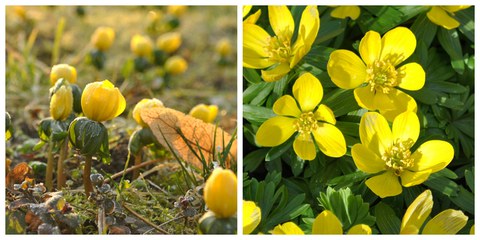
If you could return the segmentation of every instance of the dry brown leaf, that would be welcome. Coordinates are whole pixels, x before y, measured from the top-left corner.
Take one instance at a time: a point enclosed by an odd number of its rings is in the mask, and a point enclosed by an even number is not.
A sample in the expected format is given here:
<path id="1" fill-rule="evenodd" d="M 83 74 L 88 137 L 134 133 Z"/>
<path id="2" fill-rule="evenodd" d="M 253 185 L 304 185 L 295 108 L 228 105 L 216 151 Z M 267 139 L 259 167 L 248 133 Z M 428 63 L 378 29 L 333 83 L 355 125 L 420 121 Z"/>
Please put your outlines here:
<path id="1" fill-rule="evenodd" d="M 25 162 L 20 162 L 22 163 L 17 164 L 13 169 L 8 172 L 6 179 L 6 186 L 8 187 L 12 187 L 14 183 L 15 184 L 22 183 L 31 171 L 32 171 L 30 166 Z"/>
<path id="2" fill-rule="evenodd" d="M 173 109 L 164 108 L 156 108 L 146 109 L 141 112 L 141 116 L 144 122 L 149 126 L 159 143 L 168 149 L 168 143 L 172 148 L 176 154 L 197 168 L 202 169 L 203 167 L 201 161 L 196 157 L 195 152 L 199 156 L 203 155 L 209 164 L 214 158 L 212 150 L 215 146 L 215 152 L 219 152 L 217 148 L 227 147 L 231 139 L 231 135 L 212 124 L 206 123 L 201 120 L 195 118 Z M 237 147 L 236 140 L 234 140 L 230 149 L 229 157 L 227 160 L 227 167 L 230 166 L 231 161 L 236 161 Z M 182 137 L 179 133 L 180 132 L 184 135 L 187 142 Z M 195 153 L 189 148 L 187 143 L 191 146 Z"/>

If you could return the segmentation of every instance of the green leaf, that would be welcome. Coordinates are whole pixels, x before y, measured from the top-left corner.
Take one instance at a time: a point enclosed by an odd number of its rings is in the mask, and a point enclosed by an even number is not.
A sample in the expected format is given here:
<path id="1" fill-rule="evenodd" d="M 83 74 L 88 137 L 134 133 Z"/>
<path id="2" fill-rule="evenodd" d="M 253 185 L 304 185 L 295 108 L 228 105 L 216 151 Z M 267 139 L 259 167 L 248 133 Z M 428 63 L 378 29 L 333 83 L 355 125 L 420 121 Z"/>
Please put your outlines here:
<path id="1" fill-rule="evenodd" d="M 273 117 L 277 115 L 271 110 L 273 109 L 268 108 L 244 104 L 243 107 L 243 117 L 247 120 L 253 123 L 257 123 L 260 124 Z"/>
<path id="2" fill-rule="evenodd" d="M 253 105 L 261 105 L 266 99 L 270 93 L 273 89 L 274 85 L 273 83 L 263 82 L 259 82 L 261 83 L 254 84 L 248 87 L 243 93 L 243 102 L 245 103 L 249 103 Z"/>
<path id="3" fill-rule="evenodd" d="M 353 89 L 348 90 L 340 89 L 338 88 L 325 94 L 324 99 L 322 103 L 328 106 L 334 113 L 336 117 L 341 116 L 353 111 L 360 109 L 354 97 L 353 93 Z"/>
<path id="4" fill-rule="evenodd" d="M 253 171 L 264 161 L 265 157 L 269 150 L 268 148 L 263 148 L 256 150 L 247 154 L 244 158 L 243 160 L 244 172 L 251 172 Z"/>
<path id="5" fill-rule="evenodd" d="M 464 70 L 464 63 L 462 49 L 459 38 L 458 33 L 455 29 L 451 30 L 447 30 L 441 27 L 438 32 L 438 39 L 443 48 L 451 58 L 451 64 L 454 70 L 459 74 L 463 74 Z"/>
<path id="6" fill-rule="evenodd" d="M 473 44 L 474 40 L 474 11 L 474 7 L 472 7 L 456 12 L 455 13 L 455 17 L 460 23 L 459 29 L 461 33 L 465 35 Z"/>
<path id="7" fill-rule="evenodd" d="M 474 186 L 474 167 L 472 167 L 471 170 L 467 169 L 466 171 L 465 169 L 465 178 L 467 185 L 474 194 L 475 189 Z"/>
<path id="8" fill-rule="evenodd" d="M 359 123 L 351 122 L 337 121 L 335 125 L 344 135 L 347 135 L 355 137 L 359 137 Z"/>
<path id="9" fill-rule="evenodd" d="M 473 193 L 470 192 L 461 186 L 459 186 L 459 191 L 457 196 L 455 197 L 451 197 L 450 200 L 457 206 L 464 211 L 465 211 L 473 215 L 475 214 L 474 209 L 474 198 Z"/>
<path id="10" fill-rule="evenodd" d="M 334 186 L 337 188 L 341 188 L 346 186 L 350 186 L 350 185 L 361 181 L 365 179 L 369 174 L 365 173 L 361 171 L 357 171 L 349 174 L 336 177 L 330 180 L 327 184 L 330 186 Z"/>
<path id="11" fill-rule="evenodd" d="M 459 186 L 454 182 L 439 172 L 431 174 L 428 180 L 424 182 L 424 185 L 428 186 L 430 188 L 438 191 L 450 197 L 454 197 L 458 196 Z"/>
<path id="12" fill-rule="evenodd" d="M 345 21 L 339 20 L 341 19 L 333 19 L 328 15 L 323 15 L 321 18 L 320 23 L 321 21 L 321 26 L 317 35 L 317 37 L 314 44 L 318 44 L 327 41 L 336 37 L 342 33 L 345 29 Z"/>
<path id="13" fill-rule="evenodd" d="M 379 202 L 375 207 L 375 212 L 376 222 L 377 226 L 381 233 L 386 234 L 399 234 L 400 231 L 401 221 L 395 214 L 395 213 L 392 208 L 388 205 L 382 202 Z"/>
<path id="14" fill-rule="evenodd" d="M 285 142 L 278 146 L 272 147 L 267 154 L 265 158 L 265 161 L 270 161 L 275 160 L 281 157 L 287 150 L 292 149 L 292 144 L 295 138 L 293 137 L 291 137 Z"/>
<path id="15" fill-rule="evenodd" d="M 429 48 L 434 38 L 437 31 L 438 26 L 434 24 L 427 18 L 426 14 L 422 14 L 418 16 L 413 24 L 410 28 L 415 35 L 417 40 L 417 44 L 423 43 L 427 48 Z"/>
<path id="16" fill-rule="evenodd" d="M 5 220 L 6 224 L 5 233 L 10 234 L 25 234 L 26 232 L 26 227 L 27 225 L 25 221 L 25 214 L 21 211 L 6 211 Z"/>
<path id="17" fill-rule="evenodd" d="M 255 69 L 247 68 L 243 68 L 243 76 L 249 83 L 254 84 L 261 83 L 262 81 L 261 77 Z"/>

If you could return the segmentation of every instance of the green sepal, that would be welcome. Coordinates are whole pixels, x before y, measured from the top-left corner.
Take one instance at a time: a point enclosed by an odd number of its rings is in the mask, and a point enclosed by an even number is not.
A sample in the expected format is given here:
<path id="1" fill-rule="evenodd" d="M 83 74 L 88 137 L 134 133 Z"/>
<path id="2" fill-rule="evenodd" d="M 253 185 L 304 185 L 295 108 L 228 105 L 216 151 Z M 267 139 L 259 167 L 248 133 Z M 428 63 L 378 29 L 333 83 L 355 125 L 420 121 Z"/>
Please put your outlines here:
<path id="1" fill-rule="evenodd" d="M 80 113 L 82 112 L 81 99 L 82 91 L 80 87 L 78 85 L 74 84 L 70 84 L 71 90 L 72 90 L 73 100 L 73 109 L 75 113 Z"/>
<path id="2" fill-rule="evenodd" d="M 199 223 L 199 229 L 201 233 L 206 234 L 236 234 L 237 226 L 237 219 L 236 217 L 224 218 L 217 218 L 213 212 L 209 211 L 206 213 L 200 218 Z"/>
<path id="3" fill-rule="evenodd" d="M 93 121 L 85 117 L 79 117 L 72 121 L 69 128 L 69 132 L 68 136 L 70 141 L 75 148 L 79 149 L 82 154 L 91 156 L 96 155 L 100 157 L 104 163 L 109 164 L 110 162 L 110 157 L 108 141 L 108 132 L 106 128 L 103 124 L 99 122 Z"/>
<path id="4" fill-rule="evenodd" d="M 168 57 L 168 54 L 165 52 L 159 49 L 155 49 L 153 53 L 154 60 L 154 64 L 158 66 L 163 66 L 165 62 Z"/>
<path id="5" fill-rule="evenodd" d="M 136 57 L 134 60 L 134 62 L 135 70 L 139 72 L 143 72 L 150 67 L 150 65 L 149 60 L 144 57 Z"/>
<path id="6" fill-rule="evenodd" d="M 152 144 L 159 145 L 159 144 L 152 132 L 150 128 L 143 128 L 141 129 L 136 131 L 131 135 L 128 146 L 128 149 L 130 153 L 136 154 L 141 151 L 141 149 L 145 146 L 151 145 Z"/>
<path id="7" fill-rule="evenodd" d="M 106 57 L 104 52 L 96 49 L 90 52 L 90 62 L 93 66 L 99 70 L 102 70 L 104 66 L 106 61 Z"/>

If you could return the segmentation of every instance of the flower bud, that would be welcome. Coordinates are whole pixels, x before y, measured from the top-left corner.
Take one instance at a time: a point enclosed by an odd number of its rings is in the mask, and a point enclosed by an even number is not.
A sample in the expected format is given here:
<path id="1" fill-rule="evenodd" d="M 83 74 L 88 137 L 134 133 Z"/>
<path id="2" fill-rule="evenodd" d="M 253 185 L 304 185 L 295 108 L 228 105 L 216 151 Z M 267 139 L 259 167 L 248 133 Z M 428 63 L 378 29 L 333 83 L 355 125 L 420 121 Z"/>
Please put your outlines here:
<path id="1" fill-rule="evenodd" d="M 108 160 L 109 158 L 108 131 L 105 126 L 101 122 L 93 121 L 85 117 L 78 117 L 72 121 L 68 129 L 68 135 L 70 142 L 75 148 L 79 149 L 81 154 L 93 156 L 94 155 L 98 155 L 100 158 Z"/>
<path id="2" fill-rule="evenodd" d="M 190 115 L 207 123 L 212 123 L 215 119 L 217 115 L 218 111 L 218 107 L 215 105 L 211 105 L 199 104 L 194 107 L 191 110 L 189 114 Z"/>
<path id="3" fill-rule="evenodd" d="M 237 218 L 235 217 L 223 218 L 217 218 L 217 216 L 211 211 L 207 211 L 199 220 L 199 228 L 201 233 L 206 234 L 234 234 L 236 233 L 237 225 Z"/>
<path id="4" fill-rule="evenodd" d="M 137 56 L 142 57 L 143 57 L 147 56 L 151 54 L 153 48 L 153 44 L 151 40 L 148 36 L 144 36 L 137 34 L 135 34 L 132 38 L 130 44 L 131 51 Z"/>
<path id="5" fill-rule="evenodd" d="M 227 38 L 222 38 L 221 40 L 217 42 L 216 49 L 216 51 L 220 56 L 225 57 L 231 54 L 232 50 L 232 48 L 230 40 Z"/>
<path id="6" fill-rule="evenodd" d="M 65 83 L 60 86 L 53 91 L 50 101 L 50 114 L 54 120 L 62 121 L 65 120 L 71 114 L 73 107 L 73 97 L 72 90 L 67 81 L 62 81 Z M 57 82 L 56 87 L 59 83 L 61 82 Z"/>
<path id="7" fill-rule="evenodd" d="M 174 15 L 178 17 L 182 15 L 186 12 L 187 8 L 187 6 L 183 5 L 171 5 L 167 7 L 167 13 Z"/>
<path id="8" fill-rule="evenodd" d="M 51 70 L 50 76 L 50 80 L 51 86 L 55 85 L 58 79 L 62 78 L 67 80 L 71 83 L 75 83 L 77 79 L 77 73 L 75 68 L 67 64 L 57 64 L 59 65 L 54 65 Z"/>
<path id="9" fill-rule="evenodd" d="M 115 32 L 113 28 L 107 27 L 98 27 L 95 31 L 91 38 L 91 43 L 100 51 L 105 51 L 109 49 L 113 43 L 113 42 L 115 38 Z"/>
<path id="10" fill-rule="evenodd" d="M 91 83 L 86 86 L 82 94 L 81 100 L 81 104 L 84 115 L 88 118 L 95 121 L 100 122 L 110 120 L 116 117 L 122 113 L 125 109 L 126 103 L 125 99 L 119 90 L 108 80 L 103 80 L 105 81 Z"/>
<path id="11" fill-rule="evenodd" d="M 177 75 L 185 72 L 188 67 L 188 64 L 185 59 L 180 56 L 175 56 L 168 58 L 165 63 L 165 68 L 166 72 L 173 75 Z"/>
<path id="12" fill-rule="evenodd" d="M 232 216 L 236 213 L 237 209 L 237 178 L 234 172 L 228 169 L 216 168 L 211 174 L 207 180 L 205 184 L 204 191 L 204 199 L 207 206 L 211 211 L 213 211 L 218 218 L 227 218 Z"/>
<path id="13" fill-rule="evenodd" d="M 148 126 L 142 119 L 140 114 L 143 109 L 146 109 L 158 107 L 164 107 L 162 101 L 155 98 L 151 98 L 153 99 L 143 99 L 135 105 L 135 106 L 132 113 L 133 117 L 138 124 L 143 127 L 148 127 Z"/>
<path id="14" fill-rule="evenodd" d="M 181 34 L 177 32 L 171 32 L 162 35 L 157 38 L 156 45 L 159 49 L 169 54 L 174 52 L 179 48 L 182 43 L 182 41 Z"/>

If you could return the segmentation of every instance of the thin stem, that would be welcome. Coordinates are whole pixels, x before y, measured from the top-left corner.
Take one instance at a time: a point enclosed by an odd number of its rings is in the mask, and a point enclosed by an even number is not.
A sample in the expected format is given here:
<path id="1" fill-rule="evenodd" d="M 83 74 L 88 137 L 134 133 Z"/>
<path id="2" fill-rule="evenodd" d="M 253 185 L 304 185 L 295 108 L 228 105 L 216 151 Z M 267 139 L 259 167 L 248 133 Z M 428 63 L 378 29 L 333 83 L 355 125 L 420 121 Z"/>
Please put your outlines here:
<path id="1" fill-rule="evenodd" d="M 65 185 L 65 181 L 66 181 L 63 168 L 64 162 L 68 154 L 68 141 L 66 138 L 62 143 L 60 151 L 60 155 L 57 164 L 57 189 L 60 189 L 64 187 Z"/>
<path id="2" fill-rule="evenodd" d="M 98 226 L 98 234 L 105 234 L 107 229 L 105 226 L 106 226 L 105 210 L 103 202 L 102 202 L 99 207 L 98 212 L 97 218 L 98 222 L 97 224 Z"/>
<path id="3" fill-rule="evenodd" d="M 122 205 L 125 209 L 136 217 L 141 220 L 145 223 L 156 229 L 158 231 L 164 234 L 169 234 L 168 232 L 156 225 L 136 212 L 132 209 L 128 207 L 124 202 Z"/>
<path id="4" fill-rule="evenodd" d="M 90 155 L 86 155 L 84 168 L 83 175 L 83 179 L 85 191 L 87 198 L 91 195 L 90 194 L 93 190 L 93 186 L 90 179 L 92 162 L 92 156 Z"/>
<path id="5" fill-rule="evenodd" d="M 49 144 L 47 155 L 47 164 L 46 175 L 45 184 L 47 188 L 48 191 L 51 191 L 53 187 L 53 163 L 54 165 L 53 156 L 53 148 L 54 142 L 50 140 L 48 144 Z"/>
<path id="6" fill-rule="evenodd" d="M 135 154 L 134 157 L 134 165 L 137 166 L 141 164 L 142 162 L 142 150 L 140 150 L 139 153 Z M 131 179 L 135 179 L 138 178 L 139 174 L 139 169 L 137 168 L 136 167 L 133 171 L 133 178 Z"/>
<path id="7" fill-rule="evenodd" d="M 153 164 L 159 162 L 159 160 L 149 160 L 151 161 L 144 162 L 138 165 L 133 166 L 120 172 L 118 172 L 112 175 L 104 180 L 104 183 L 107 183 L 111 181 L 110 179 L 112 179 L 112 180 L 121 176 L 123 176 L 128 173 L 136 169 Z"/>

